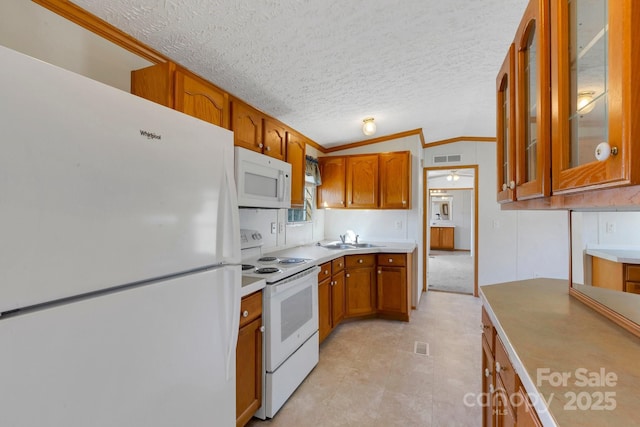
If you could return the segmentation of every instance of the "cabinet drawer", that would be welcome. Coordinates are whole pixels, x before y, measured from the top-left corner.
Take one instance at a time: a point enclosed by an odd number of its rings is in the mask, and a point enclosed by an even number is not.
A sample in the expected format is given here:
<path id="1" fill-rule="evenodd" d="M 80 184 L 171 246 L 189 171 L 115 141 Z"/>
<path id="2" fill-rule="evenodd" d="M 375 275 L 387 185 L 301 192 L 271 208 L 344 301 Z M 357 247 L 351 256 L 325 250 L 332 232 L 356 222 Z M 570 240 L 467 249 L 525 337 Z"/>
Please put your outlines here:
<path id="1" fill-rule="evenodd" d="M 340 257 L 335 259 L 331 262 L 332 268 L 332 274 L 335 274 L 343 270 L 345 266 L 345 262 L 344 257 Z"/>
<path id="2" fill-rule="evenodd" d="M 516 375 L 505 348 L 500 338 L 496 336 L 495 343 L 495 371 L 497 375 L 500 375 L 506 391 L 509 396 L 513 395 L 516 390 Z"/>
<path id="3" fill-rule="evenodd" d="M 483 305 L 482 310 L 482 330 L 483 336 L 489 346 L 492 354 L 496 353 L 495 352 L 495 344 L 494 346 L 495 340 L 494 338 L 495 334 L 495 330 L 486 310 Z"/>
<path id="4" fill-rule="evenodd" d="M 262 291 L 258 291 L 250 295 L 243 297 L 241 301 L 240 316 L 240 328 L 261 316 L 262 310 Z"/>
<path id="5" fill-rule="evenodd" d="M 629 281 L 625 282 L 625 292 L 633 293 L 636 294 L 640 294 L 640 282 L 632 282 Z"/>
<path id="6" fill-rule="evenodd" d="M 640 266 L 638 265 L 630 265 L 626 264 L 625 267 L 626 272 L 625 274 L 625 278 L 627 281 L 640 282 Z"/>
<path id="7" fill-rule="evenodd" d="M 353 268 L 373 266 L 375 265 L 375 255 L 350 255 L 345 257 L 345 264 L 347 268 Z"/>
<path id="8" fill-rule="evenodd" d="M 320 265 L 320 270 L 318 274 L 318 282 L 320 282 L 327 278 L 331 277 L 332 273 L 332 262 L 330 261 Z"/>
<path id="9" fill-rule="evenodd" d="M 406 254 L 377 254 L 377 265 L 382 266 L 406 266 Z"/>

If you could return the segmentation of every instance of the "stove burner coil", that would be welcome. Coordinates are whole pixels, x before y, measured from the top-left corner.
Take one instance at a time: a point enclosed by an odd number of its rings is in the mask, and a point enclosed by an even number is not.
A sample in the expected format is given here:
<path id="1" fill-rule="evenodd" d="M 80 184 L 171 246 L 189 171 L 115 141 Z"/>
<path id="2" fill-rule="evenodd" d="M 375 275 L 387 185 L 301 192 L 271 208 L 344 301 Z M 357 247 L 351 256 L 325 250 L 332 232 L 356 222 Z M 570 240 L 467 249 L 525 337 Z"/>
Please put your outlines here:
<path id="1" fill-rule="evenodd" d="M 254 265 L 246 264 L 242 264 L 242 271 L 250 270 L 254 268 L 255 267 Z"/>
<path id="2" fill-rule="evenodd" d="M 278 258 L 273 256 L 265 256 L 267 257 L 262 257 L 257 260 L 260 262 L 273 262 L 278 260 Z"/>
<path id="3" fill-rule="evenodd" d="M 276 273 L 281 272 L 281 270 L 275 267 L 265 267 L 254 270 L 256 271 L 254 272 L 260 274 L 265 274 Z"/>

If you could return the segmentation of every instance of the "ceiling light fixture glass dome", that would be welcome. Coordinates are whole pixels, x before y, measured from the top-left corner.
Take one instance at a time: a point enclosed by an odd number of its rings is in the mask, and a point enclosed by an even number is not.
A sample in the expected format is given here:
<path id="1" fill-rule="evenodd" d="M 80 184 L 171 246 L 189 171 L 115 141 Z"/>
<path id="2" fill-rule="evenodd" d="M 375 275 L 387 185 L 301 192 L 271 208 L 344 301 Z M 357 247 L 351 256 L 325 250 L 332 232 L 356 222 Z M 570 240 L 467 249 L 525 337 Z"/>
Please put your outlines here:
<path id="1" fill-rule="evenodd" d="M 376 125 L 374 122 L 374 118 L 372 117 L 368 117 L 370 118 L 365 118 L 363 121 L 363 126 L 362 130 L 364 134 L 364 135 L 369 136 L 373 135 L 376 131 Z"/>
<path id="2" fill-rule="evenodd" d="M 586 114 L 592 111 L 595 107 L 595 103 L 593 98 L 596 92 L 592 91 L 582 91 L 578 93 L 577 102 L 577 112 L 580 114 Z"/>

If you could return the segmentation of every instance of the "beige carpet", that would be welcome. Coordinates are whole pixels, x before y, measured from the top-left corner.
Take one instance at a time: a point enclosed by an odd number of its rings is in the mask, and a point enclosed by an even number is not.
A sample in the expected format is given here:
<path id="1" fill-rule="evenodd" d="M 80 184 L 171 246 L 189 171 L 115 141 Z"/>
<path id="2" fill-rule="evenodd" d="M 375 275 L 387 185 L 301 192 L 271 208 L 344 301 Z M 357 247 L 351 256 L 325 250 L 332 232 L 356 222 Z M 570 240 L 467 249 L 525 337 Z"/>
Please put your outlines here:
<path id="1" fill-rule="evenodd" d="M 474 277 L 473 264 L 473 259 L 468 251 L 436 251 L 432 250 L 429 254 L 427 276 L 428 289 L 450 292 L 469 294 L 473 294 L 474 287 L 473 284 Z"/>

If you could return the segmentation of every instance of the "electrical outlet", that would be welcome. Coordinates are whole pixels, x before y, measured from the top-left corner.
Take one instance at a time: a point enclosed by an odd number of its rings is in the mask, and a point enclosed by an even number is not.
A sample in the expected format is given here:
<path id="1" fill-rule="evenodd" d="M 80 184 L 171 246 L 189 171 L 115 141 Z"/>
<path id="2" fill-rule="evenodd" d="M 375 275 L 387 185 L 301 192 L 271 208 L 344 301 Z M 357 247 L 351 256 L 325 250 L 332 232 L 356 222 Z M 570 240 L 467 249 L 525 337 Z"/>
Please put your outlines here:
<path id="1" fill-rule="evenodd" d="M 616 232 L 616 223 L 614 222 L 607 222 L 606 225 L 606 233 L 611 234 Z"/>
<path id="2" fill-rule="evenodd" d="M 499 229 L 500 227 L 500 221 L 496 219 L 494 219 L 493 222 L 493 228 L 495 229 Z"/>
<path id="3" fill-rule="evenodd" d="M 277 231 L 276 222 L 271 222 L 271 234 L 276 234 Z"/>
<path id="4" fill-rule="evenodd" d="M 394 225 L 395 229 L 401 229 L 402 227 L 402 221 L 395 221 Z"/>
<path id="5" fill-rule="evenodd" d="M 279 233 L 284 233 L 284 223 L 280 222 L 279 225 Z"/>

